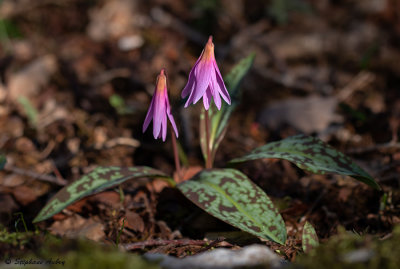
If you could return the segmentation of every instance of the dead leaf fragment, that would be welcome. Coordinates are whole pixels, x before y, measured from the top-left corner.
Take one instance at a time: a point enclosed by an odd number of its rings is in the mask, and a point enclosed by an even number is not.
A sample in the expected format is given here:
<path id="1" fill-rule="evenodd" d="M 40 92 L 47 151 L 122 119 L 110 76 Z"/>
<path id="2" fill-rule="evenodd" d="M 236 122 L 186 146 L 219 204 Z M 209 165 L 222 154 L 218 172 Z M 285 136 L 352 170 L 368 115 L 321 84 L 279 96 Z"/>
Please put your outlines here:
<path id="1" fill-rule="evenodd" d="M 274 103 L 270 105 L 262 111 L 258 121 L 272 130 L 277 130 L 281 127 L 287 125 L 291 126 L 307 134 L 315 132 L 319 133 L 323 131 L 332 123 L 338 123 L 342 121 L 342 118 L 337 114 L 335 112 L 338 102 L 335 97 L 328 97 L 311 96 L 304 98 L 294 98 Z"/>
<path id="2" fill-rule="evenodd" d="M 19 97 L 23 96 L 29 99 L 30 98 L 36 96 L 40 92 L 41 88 L 47 84 L 52 74 L 54 74 L 57 69 L 57 62 L 55 56 L 50 54 L 41 57 L 35 60 L 30 64 L 26 67 L 20 71 L 10 76 L 8 87 L 11 100 L 17 101 Z"/>
<path id="3" fill-rule="evenodd" d="M 135 212 L 131 210 L 130 210 L 126 212 L 126 219 L 125 226 L 135 231 L 143 233 L 142 232 L 144 231 L 145 227 L 144 221 L 143 220 L 140 215 Z"/>
<path id="4" fill-rule="evenodd" d="M 13 189 L 13 194 L 16 200 L 21 204 L 25 206 L 29 204 L 37 199 L 37 196 L 35 192 L 30 188 L 24 185 L 22 185 Z"/>
<path id="5" fill-rule="evenodd" d="M 61 236 L 65 236 L 71 238 L 75 238 L 84 237 L 91 240 L 95 241 L 99 241 L 105 236 L 103 224 L 100 223 L 91 218 L 90 219 L 86 219 L 78 215 L 74 215 L 66 219 L 54 222 L 52 226 L 49 229 L 53 234 Z"/>

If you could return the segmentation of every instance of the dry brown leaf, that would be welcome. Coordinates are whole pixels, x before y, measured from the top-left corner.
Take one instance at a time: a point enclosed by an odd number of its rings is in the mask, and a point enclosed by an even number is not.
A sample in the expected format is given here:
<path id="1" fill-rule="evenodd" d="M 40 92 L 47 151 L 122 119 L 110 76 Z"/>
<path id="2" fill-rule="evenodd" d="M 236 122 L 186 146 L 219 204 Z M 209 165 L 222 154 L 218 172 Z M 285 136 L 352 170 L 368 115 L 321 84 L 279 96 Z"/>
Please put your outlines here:
<path id="1" fill-rule="evenodd" d="M 0 193 L 0 216 L 4 214 L 5 215 L 9 216 L 13 213 L 12 212 L 18 209 L 18 206 L 14 200 L 11 195 L 2 193 Z M 3 221 L 3 216 L 2 219 Z"/>
<path id="2" fill-rule="evenodd" d="M 101 240 L 105 236 L 103 224 L 97 221 L 92 218 L 86 219 L 76 214 L 64 220 L 54 222 L 49 229 L 53 234 L 61 236 L 65 236 L 71 238 L 84 237 L 91 240 L 97 241 Z"/>
<path id="3" fill-rule="evenodd" d="M 107 192 L 103 192 L 93 195 L 94 196 L 90 197 L 90 201 L 93 201 L 105 204 L 112 207 L 113 208 L 117 208 L 121 206 L 121 202 L 120 204 L 121 199 L 120 194 L 114 191 L 105 191 Z"/>
<path id="4" fill-rule="evenodd" d="M 11 75 L 9 79 L 8 87 L 9 93 L 11 100 L 16 101 L 22 96 L 23 96 L 29 99 L 38 95 L 42 87 L 46 85 L 51 77 L 57 69 L 57 62 L 55 56 L 50 54 L 41 57 L 37 59 L 20 71 Z"/>
<path id="5" fill-rule="evenodd" d="M 140 215 L 135 212 L 131 210 L 128 210 L 126 213 L 126 219 L 125 226 L 135 231 L 140 232 L 142 233 L 144 230 L 145 229 L 145 225 L 143 220 L 140 216 Z"/>
<path id="6" fill-rule="evenodd" d="M 311 96 L 304 98 L 295 98 L 273 103 L 263 110 L 259 118 L 259 122 L 272 130 L 277 130 L 281 127 L 287 125 L 291 126 L 307 134 L 324 131 L 331 123 L 337 123 L 343 121 L 340 115 L 336 114 L 335 112 L 338 102 L 335 97 L 328 97 Z"/>
<path id="7" fill-rule="evenodd" d="M 135 20 L 138 16 L 135 13 L 135 2 L 127 0 L 113 0 L 105 2 L 107 3 L 101 7 L 96 7 L 90 11 L 90 22 L 87 29 L 87 32 L 90 38 L 97 41 L 101 41 L 110 39 L 122 36 L 131 32 L 133 28 Z"/>
<path id="8" fill-rule="evenodd" d="M 0 179 L 0 185 L 7 187 L 16 187 L 21 185 L 26 181 L 26 177 L 21 175 L 15 174 L 10 174 L 1 178 Z"/>
<path id="9" fill-rule="evenodd" d="M 20 185 L 13 189 L 13 194 L 15 199 L 21 204 L 25 206 L 36 200 L 38 196 L 36 194 L 30 187 L 24 185 Z"/>

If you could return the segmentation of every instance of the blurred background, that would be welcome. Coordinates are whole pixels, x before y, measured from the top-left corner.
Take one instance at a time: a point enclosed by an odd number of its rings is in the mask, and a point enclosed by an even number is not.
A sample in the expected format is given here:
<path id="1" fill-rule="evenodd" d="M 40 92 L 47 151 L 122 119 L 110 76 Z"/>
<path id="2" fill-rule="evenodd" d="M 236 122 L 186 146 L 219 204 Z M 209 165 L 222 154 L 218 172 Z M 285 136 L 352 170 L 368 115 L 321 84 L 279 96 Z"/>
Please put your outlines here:
<path id="1" fill-rule="evenodd" d="M 255 64 L 242 83 L 242 101 L 232 119 L 228 132 L 216 157 L 216 166 L 221 166 L 227 161 L 265 143 L 299 133 L 315 135 L 356 159 L 391 195 L 393 204 L 398 200 L 400 161 L 398 138 L 400 120 L 400 0 L 268 0 L 149 0 L 57 0 L 1 0 L 0 5 L 0 149 L 7 157 L 6 170 L 0 173 L 0 213 L 5 224 L 11 223 L 13 212 L 22 211 L 28 220 L 32 218 L 57 189 L 99 165 L 149 165 L 173 173 L 173 158 L 169 142 L 154 141 L 151 130 L 142 135 L 142 124 L 154 90 L 156 78 L 161 68 L 166 68 L 169 80 L 169 93 L 173 113 L 181 134 L 180 142 L 188 153 L 188 166 L 194 167 L 202 164 L 197 134 L 199 106 L 184 109 L 180 94 L 187 81 L 188 75 L 210 35 L 214 37 L 216 57 L 223 77 L 240 59 L 256 52 Z M 320 235 L 329 236 L 339 224 L 361 230 L 371 226 L 374 231 L 384 231 L 399 221 L 397 206 L 389 207 L 378 216 L 380 195 L 355 181 L 332 176 L 325 177 L 308 175 L 288 163 L 264 160 L 243 165 L 242 169 L 274 198 L 282 200 L 286 221 L 309 211 Z M 312 206 L 323 188 L 325 196 Z M 297 232 L 294 220 L 287 229 Z"/>

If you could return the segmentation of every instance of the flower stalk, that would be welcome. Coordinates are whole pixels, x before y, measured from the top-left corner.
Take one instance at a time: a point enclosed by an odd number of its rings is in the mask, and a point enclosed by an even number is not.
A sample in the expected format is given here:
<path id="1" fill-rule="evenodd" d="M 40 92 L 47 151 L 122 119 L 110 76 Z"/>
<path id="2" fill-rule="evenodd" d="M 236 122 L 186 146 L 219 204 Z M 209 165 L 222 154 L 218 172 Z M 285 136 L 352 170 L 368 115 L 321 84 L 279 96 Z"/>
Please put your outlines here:
<path id="1" fill-rule="evenodd" d="M 172 128 L 171 130 L 172 146 L 174 155 L 174 159 L 176 172 L 179 182 L 183 181 L 182 180 L 181 168 L 180 164 L 179 155 L 176 138 L 174 134 L 174 132 Z"/>
<path id="2" fill-rule="evenodd" d="M 205 119 L 204 117 L 205 124 L 206 142 L 206 163 L 205 165 L 206 169 L 211 169 L 212 167 L 212 159 L 210 145 L 210 122 L 208 112 L 206 109 L 205 114 Z"/>

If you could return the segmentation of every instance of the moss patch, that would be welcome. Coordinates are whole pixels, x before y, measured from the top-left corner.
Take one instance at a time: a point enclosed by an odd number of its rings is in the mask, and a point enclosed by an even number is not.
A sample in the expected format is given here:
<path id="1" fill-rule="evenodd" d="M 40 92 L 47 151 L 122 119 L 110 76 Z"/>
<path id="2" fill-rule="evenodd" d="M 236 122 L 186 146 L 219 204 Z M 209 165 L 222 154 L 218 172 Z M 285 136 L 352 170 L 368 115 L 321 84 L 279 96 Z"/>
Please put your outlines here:
<path id="1" fill-rule="evenodd" d="M 329 268 L 336 269 L 347 268 L 355 269 L 362 268 L 377 269 L 381 268 L 392 269 L 397 269 L 400 263 L 400 225 L 394 229 L 392 234 L 389 238 L 382 240 L 371 235 L 362 236 L 344 231 L 339 232 L 339 234 L 330 238 L 327 242 L 312 250 L 310 254 L 297 257 L 296 262 L 292 264 L 292 268 Z"/>

